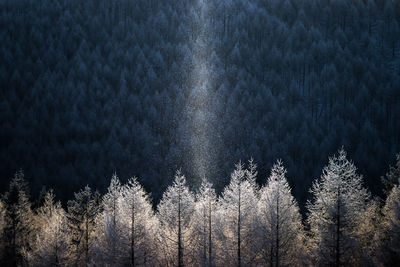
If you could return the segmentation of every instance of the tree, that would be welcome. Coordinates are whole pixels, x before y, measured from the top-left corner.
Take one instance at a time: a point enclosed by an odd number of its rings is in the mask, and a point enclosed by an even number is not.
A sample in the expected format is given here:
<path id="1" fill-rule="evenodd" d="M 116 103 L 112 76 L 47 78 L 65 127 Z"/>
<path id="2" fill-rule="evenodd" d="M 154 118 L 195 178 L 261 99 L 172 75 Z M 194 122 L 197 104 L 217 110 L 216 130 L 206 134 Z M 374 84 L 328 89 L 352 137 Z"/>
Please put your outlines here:
<path id="1" fill-rule="evenodd" d="M 125 248 L 122 254 L 127 255 L 125 262 L 133 266 L 138 266 L 155 265 L 156 259 L 156 240 L 154 237 L 156 234 L 155 228 L 158 227 L 157 221 L 155 216 L 148 196 L 135 177 L 129 179 L 127 184 L 122 187 L 121 210 L 122 216 L 121 218 L 123 243 Z"/>
<path id="2" fill-rule="evenodd" d="M 285 177 L 286 171 L 280 159 L 273 166 L 269 177 L 266 186 L 262 187 L 260 191 L 260 198 L 258 202 L 258 226 L 260 231 L 259 238 L 261 239 L 259 252 L 263 265 L 276 266 L 284 265 L 285 266 L 292 266 L 299 262 L 300 258 L 300 252 L 303 239 L 303 230 L 301 221 L 301 217 L 297 203 L 291 193 L 291 189 Z"/>
<path id="3" fill-rule="evenodd" d="M 387 266 L 393 266 L 397 264 L 400 260 L 400 185 L 398 184 L 393 186 L 387 197 L 385 204 L 382 211 L 383 215 L 382 221 L 380 225 L 380 235 L 378 241 L 379 245 L 377 255 L 378 262 L 383 264 Z"/>
<path id="4" fill-rule="evenodd" d="M 121 264 L 122 246 L 122 235 L 121 218 L 123 214 L 121 210 L 121 204 L 122 198 L 121 185 L 119 179 L 115 173 L 112 178 L 106 194 L 102 197 L 102 211 L 99 215 L 96 221 L 96 227 L 95 232 L 97 255 L 96 260 L 100 263 L 106 263 L 112 265 L 116 265 Z"/>
<path id="5" fill-rule="evenodd" d="M 69 251 L 70 245 L 68 233 L 68 228 L 66 216 L 64 209 L 62 207 L 60 202 L 54 202 L 54 195 L 52 189 L 44 196 L 44 204 L 37 209 L 36 222 L 37 228 L 36 232 L 35 245 L 33 249 L 29 254 L 29 262 L 34 266 L 66 266 L 68 262 Z"/>
<path id="6" fill-rule="evenodd" d="M 71 248 L 71 253 L 75 265 L 85 265 L 89 263 L 90 259 L 90 253 L 95 225 L 95 220 L 99 212 L 99 196 L 98 192 L 93 193 L 88 185 L 84 189 L 75 194 L 75 199 L 67 202 L 68 210 L 67 216 L 70 235 L 73 248 Z"/>
<path id="7" fill-rule="evenodd" d="M 15 177 L 10 181 L 9 190 L 3 195 L 5 225 L 3 229 L 4 247 L 4 251 L 1 265 L 8 266 L 25 265 L 26 261 L 25 255 L 30 251 L 32 243 L 33 227 L 33 214 L 31 208 L 31 204 L 29 200 L 29 191 L 27 182 L 25 181 L 23 171 L 21 170 L 16 172 Z"/>
<path id="8" fill-rule="evenodd" d="M 252 176 L 247 177 L 249 170 L 245 170 L 243 165 L 240 161 L 231 175 L 231 179 L 230 183 L 224 190 L 221 197 L 218 209 L 218 243 L 219 249 L 217 258 L 223 265 L 240 266 L 250 264 L 254 258 L 252 247 L 254 245 L 255 233 L 254 228 L 256 220 L 257 194 L 258 193 Z"/>
<path id="9" fill-rule="evenodd" d="M 161 231 L 160 236 L 163 248 L 163 260 L 162 265 L 171 266 L 179 266 L 179 267 L 192 264 L 193 258 L 191 249 L 192 233 L 192 222 L 191 218 L 194 211 L 194 197 L 187 186 L 185 176 L 179 171 L 177 171 L 172 185 L 168 187 L 161 200 L 158 206 L 158 211 L 157 216 L 160 222 Z"/>
<path id="10" fill-rule="evenodd" d="M 382 178 L 382 182 L 384 186 L 384 190 L 386 194 L 389 194 L 390 193 L 392 188 L 395 186 L 400 184 L 400 153 L 396 155 L 396 166 L 390 166 L 389 171 L 384 178 L 383 176 Z"/>
<path id="11" fill-rule="evenodd" d="M 361 259 L 361 239 L 358 227 L 364 219 L 370 198 L 370 194 L 366 189 L 362 187 L 362 176 L 357 174 L 355 165 L 347 159 L 346 153 L 343 148 L 338 151 L 338 156 L 329 157 L 329 164 L 323 170 L 321 178 L 314 182 L 310 191 L 313 195 L 313 200 L 307 202 L 308 216 L 307 221 L 310 227 L 311 242 L 311 252 L 315 263 L 320 264 L 325 264 L 337 266 L 348 264 L 355 265 L 360 263 Z"/>
<path id="12" fill-rule="evenodd" d="M 214 262 L 214 253 L 213 248 L 215 247 L 214 242 L 215 213 L 217 205 L 217 199 L 215 191 L 211 184 L 203 177 L 200 189 L 196 196 L 195 211 L 193 216 L 194 218 L 194 233 L 196 240 L 194 245 L 197 249 L 196 265 L 201 266 L 213 266 Z"/>
<path id="13" fill-rule="evenodd" d="M 4 244 L 4 237 L 5 219 L 5 206 L 1 198 L 0 200 L 0 260 L 4 259 L 3 258 L 3 254 L 5 249 Z"/>

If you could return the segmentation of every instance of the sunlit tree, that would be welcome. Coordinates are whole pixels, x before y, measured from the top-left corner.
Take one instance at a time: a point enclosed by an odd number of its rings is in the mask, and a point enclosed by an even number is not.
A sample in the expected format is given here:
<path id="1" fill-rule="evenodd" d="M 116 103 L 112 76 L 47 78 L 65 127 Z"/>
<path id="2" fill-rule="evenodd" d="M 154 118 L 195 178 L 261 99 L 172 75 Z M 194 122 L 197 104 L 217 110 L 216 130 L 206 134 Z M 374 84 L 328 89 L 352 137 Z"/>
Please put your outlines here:
<path id="1" fill-rule="evenodd" d="M 0 199 L 0 259 L 3 259 L 4 247 L 4 236 L 5 218 L 5 207 L 3 203 L 2 199 Z"/>
<path id="2" fill-rule="evenodd" d="M 122 198 L 121 185 L 119 179 L 115 173 L 111 179 L 111 181 L 106 193 L 102 199 L 102 210 L 96 221 L 95 237 L 96 241 L 95 243 L 96 249 L 96 260 L 100 263 L 106 263 L 112 265 L 122 264 L 121 259 L 123 247 L 122 240 L 122 230 L 121 221 L 122 215 L 121 204 Z"/>
<path id="3" fill-rule="evenodd" d="M 262 187 L 260 191 L 260 198 L 258 202 L 258 226 L 259 232 L 258 237 L 260 246 L 258 253 L 263 265 L 274 266 L 279 266 L 283 265 L 290 266 L 296 265 L 300 262 L 301 256 L 300 252 L 302 248 L 303 234 L 300 211 L 297 203 L 291 193 L 291 189 L 285 177 L 286 170 L 279 159 L 273 166 L 269 177 L 266 186 Z"/>
<path id="4" fill-rule="evenodd" d="M 34 227 L 33 218 L 33 213 L 31 209 L 31 204 L 29 200 L 29 192 L 28 185 L 24 178 L 24 175 L 22 171 L 18 171 L 10 182 L 9 189 L 3 196 L 5 223 L 3 230 L 4 246 L 4 250 L 2 262 L 2 265 L 9 266 L 26 265 L 26 254 L 29 253 L 32 244 Z"/>
<path id="5" fill-rule="evenodd" d="M 160 222 L 160 244 L 162 252 L 162 265 L 167 266 L 180 266 L 193 264 L 192 240 L 193 241 L 192 217 L 194 210 L 194 197 L 187 186 L 185 176 L 179 171 L 177 171 L 174 182 L 164 193 L 162 198 L 158 206 L 157 216 Z"/>
<path id="6" fill-rule="evenodd" d="M 329 157 L 329 163 L 323 170 L 321 178 L 314 182 L 311 191 L 313 199 L 307 203 L 308 213 L 307 221 L 310 227 L 311 239 L 311 251 L 313 260 L 316 264 L 331 265 L 339 266 L 345 264 L 360 264 L 361 259 L 362 247 L 360 232 L 358 230 L 365 217 L 370 197 L 370 193 L 362 186 L 362 176 L 357 174 L 355 165 L 347 159 L 345 150 L 340 149 L 337 156 Z"/>
<path id="7" fill-rule="evenodd" d="M 151 203 L 147 194 L 142 186 L 141 186 L 136 177 L 134 177 L 129 179 L 126 185 L 122 187 L 121 210 L 121 227 L 124 247 L 123 252 L 124 258 L 124 262 L 133 266 L 137 266 L 156 265 L 157 259 L 157 249 L 156 228 L 158 228 L 157 219 L 154 214 Z"/>
<path id="8" fill-rule="evenodd" d="M 44 202 L 42 206 L 38 208 L 36 216 L 35 215 L 37 228 L 34 240 L 35 243 L 33 249 L 29 253 L 29 261 L 32 266 L 68 266 L 68 261 L 70 244 L 70 240 L 68 234 L 68 228 L 66 216 L 64 209 L 62 207 L 60 202 L 55 202 L 53 191 L 48 191 L 44 198 Z"/>
<path id="9" fill-rule="evenodd" d="M 196 196 L 195 210 L 193 216 L 193 228 L 194 232 L 193 234 L 195 239 L 194 246 L 196 249 L 195 254 L 196 252 L 196 265 L 201 266 L 213 266 L 215 253 L 214 249 L 215 245 L 214 243 L 215 235 L 214 231 L 215 223 L 214 219 L 217 206 L 217 197 L 214 189 L 211 183 L 207 181 L 205 177 L 203 177 L 201 185 L 199 191 Z"/>
<path id="10" fill-rule="evenodd" d="M 91 261 L 90 254 L 92 246 L 92 242 L 94 239 L 94 233 L 96 218 L 99 212 L 99 208 L 100 200 L 98 192 L 93 193 L 89 186 L 87 186 L 76 194 L 75 192 L 75 199 L 68 201 L 68 211 L 67 216 L 69 229 L 72 245 L 70 253 L 74 265 L 86 265 Z"/>
<path id="11" fill-rule="evenodd" d="M 224 190 L 220 199 L 217 217 L 218 245 L 218 250 L 217 254 L 218 264 L 236 266 L 249 265 L 255 258 L 253 247 L 255 238 L 255 233 L 254 229 L 256 221 L 257 203 L 257 190 L 252 176 L 247 180 L 248 170 L 244 169 L 243 163 L 239 162 L 231 175 L 231 181 Z"/>
<path id="12" fill-rule="evenodd" d="M 393 186 L 387 197 L 385 204 L 382 211 L 383 215 L 382 223 L 380 225 L 380 233 L 379 238 L 377 241 L 379 245 L 377 256 L 378 262 L 386 265 L 387 266 L 394 266 L 400 262 L 400 185 L 397 184 Z"/>

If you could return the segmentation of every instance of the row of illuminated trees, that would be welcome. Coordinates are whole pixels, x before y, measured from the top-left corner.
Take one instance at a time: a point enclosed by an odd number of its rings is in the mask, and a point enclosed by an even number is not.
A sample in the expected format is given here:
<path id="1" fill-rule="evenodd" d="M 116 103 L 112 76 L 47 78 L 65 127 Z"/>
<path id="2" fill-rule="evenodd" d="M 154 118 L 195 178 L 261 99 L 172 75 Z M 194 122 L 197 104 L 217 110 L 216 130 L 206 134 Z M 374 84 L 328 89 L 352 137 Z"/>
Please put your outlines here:
<path id="1" fill-rule="evenodd" d="M 33 208 L 29 201 L 28 188 L 22 172 L 17 172 L 10 184 L 9 190 L 2 196 L 0 217 L 2 266 L 24 265 L 29 266 L 79 266 L 96 265 L 119 266 L 230 266 L 327 265 L 331 266 L 348 265 L 388 265 L 398 262 L 400 253 L 400 154 L 397 159 L 397 165 L 391 168 L 386 180 L 386 201 L 371 197 L 353 163 L 347 159 L 344 149 L 330 159 L 320 178 L 315 181 L 311 189 L 312 198 L 307 204 L 307 218 L 303 220 L 285 176 L 286 171 L 281 161 L 275 163 L 266 184 L 259 187 L 255 180 L 257 175 L 256 166 L 251 159 L 245 167 L 242 163 L 237 164 L 230 181 L 220 196 L 216 194 L 211 183 L 204 179 L 196 194 L 188 188 L 184 175 L 179 170 L 172 185 L 165 192 L 155 212 L 148 195 L 134 177 L 122 186 L 116 174 L 112 178 L 107 193 L 103 196 L 87 187 L 76 193 L 73 200 L 68 201 L 67 210 L 54 200 L 54 194 L 49 190 Z"/>

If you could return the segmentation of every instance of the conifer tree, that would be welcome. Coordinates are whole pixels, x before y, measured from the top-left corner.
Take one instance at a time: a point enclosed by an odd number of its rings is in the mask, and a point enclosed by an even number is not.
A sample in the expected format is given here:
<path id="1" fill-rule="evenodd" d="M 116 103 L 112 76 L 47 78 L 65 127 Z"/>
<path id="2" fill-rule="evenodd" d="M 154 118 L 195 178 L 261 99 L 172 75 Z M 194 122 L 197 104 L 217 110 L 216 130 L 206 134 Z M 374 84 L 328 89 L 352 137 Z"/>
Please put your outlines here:
<path id="1" fill-rule="evenodd" d="M 254 227 L 256 222 L 257 194 L 257 189 L 254 182 L 253 176 L 246 176 L 254 171 L 245 170 L 243 165 L 240 161 L 231 175 L 231 179 L 230 183 L 224 190 L 221 197 L 218 210 L 218 244 L 219 248 L 217 257 L 220 264 L 234 266 L 240 266 L 250 264 L 254 258 L 254 251 L 251 247 L 254 245 L 255 235 Z"/>
<path id="2" fill-rule="evenodd" d="M 67 216 L 72 246 L 70 253 L 71 253 L 73 264 L 78 265 L 86 265 L 91 261 L 90 255 L 92 244 L 96 218 L 99 212 L 99 206 L 100 202 L 99 195 L 96 191 L 94 194 L 88 185 L 84 189 L 75 194 L 75 199 L 68 201 L 68 211 Z"/>
<path id="3" fill-rule="evenodd" d="M 115 173 L 110 182 L 107 192 L 103 197 L 102 202 L 102 211 L 99 215 L 96 221 L 95 237 L 96 241 L 96 252 L 97 256 L 95 260 L 99 263 L 114 265 L 121 264 L 122 246 L 122 239 L 121 216 L 122 218 L 121 205 L 122 196 L 121 189 L 121 185 L 119 179 Z"/>
<path id="4" fill-rule="evenodd" d="M 213 266 L 214 262 L 214 253 L 215 255 L 214 246 L 215 248 L 214 239 L 215 223 L 214 219 L 217 205 L 217 199 L 215 191 L 210 182 L 209 182 L 203 177 L 200 189 L 196 196 L 196 200 L 194 216 L 194 234 L 196 239 L 195 244 L 196 249 L 197 253 L 196 258 L 196 264 L 200 266 Z"/>
<path id="5" fill-rule="evenodd" d="M 400 261 L 400 185 L 397 184 L 393 186 L 387 197 L 385 204 L 382 211 L 383 215 L 382 221 L 380 225 L 379 232 L 379 239 L 376 240 L 379 245 L 377 255 L 377 262 L 386 266 L 393 266 L 397 265 Z"/>
<path id="6" fill-rule="evenodd" d="M 156 229 L 158 226 L 156 218 L 152 209 L 152 206 L 148 196 L 143 188 L 135 177 L 129 179 L 126 185 L 122 187 L 122 197 L 121 206 L 122 214 L 121 219 L 124 250 L 123 254 L 126 255 L 125 260 L 126 264 L 133 266 L 155 265 L 157 259 L 156 250 L 157 252 L 156 245 L 157 240 L 154 238 L 156 234 Z"/>
<path id="7" fill-rule="evenodd" d="M 263 265 L 274 266 L 292 266 L 299 262 L 300 256 L 300 252 L 303 236 L 301 217 L 297 203 L 291 193 L 291 189 L 285 177 L 286 170 L 279 159 L 272 167 L 271 174 L 268 179 L 266 186 L 262 187 L 260 191 L 260 198 L 258 202 L 258 224 L 260 244 L 259 256 Z"/>
<path id="8" fill-rule="evenodd" d="M 306 204 L 309 212 L 307 221 L 310 227 L 311 241 L 311 251 L 313 260 L 316 264 L 320 264 L 338 266 L 346 264 L 357 265 L 362 261 L 362 247 L 359 226 L 365 217 L 370 197 L 370 193 L 362 186 L 362 176 L 357 174 L 355 165 L 347 159 L 345 150 L 340 149 L 337 156 L 329 158 L 329 163 L 323 170 L 321 178 L 314 183 L 311 190 L 314 199 Z"/>
<path id="9" fill-rule="evenodd" d="M 64 209 L 62 207 L 60 202 L 55 203 L 53 191 L 51 189 L 44 197 L 44 202 L 42 206 L 37 209 L 36 222 L 37 228 L 35 238 L 35 245 L 33 249 L 29 254 L 29 262 L 34 266 L 66 266 L 68 262 L 70 240 L 68 234 L 68 228 L 66 216 Z"/>
<path id="10" fill-rule="evenodd" d="M 160 236 L 162 250 L 162 265 L 184 266 L 192 264 L 193 260 L 193 253 L 191 245 L 193 237 L 192 234 L 192 217 L 194 210 L 194 197 L 187 186 L 185 176 L 179 171 L 177 171 L 172 185 L 168 187 L 161 200 L 158 206 L 158 211 L 157 215 L 160 222 L 161 231 Z"/>
<path id="11" fill-rule="evenodd" d="M 3 229 L 4 247 L 3 259 L 1 265 L 10 266 L 22 265 L 26 264 L 26 255 L 31 250 L 33 231 L 33 214 L 31 208 L 31 204 L 29 200 L 29 191 L 27 182 L 25 181 L 23 172 L 21 170 L 16 173 L 9 186 L 9 190 L 3 195 L 5 225 Z"/>

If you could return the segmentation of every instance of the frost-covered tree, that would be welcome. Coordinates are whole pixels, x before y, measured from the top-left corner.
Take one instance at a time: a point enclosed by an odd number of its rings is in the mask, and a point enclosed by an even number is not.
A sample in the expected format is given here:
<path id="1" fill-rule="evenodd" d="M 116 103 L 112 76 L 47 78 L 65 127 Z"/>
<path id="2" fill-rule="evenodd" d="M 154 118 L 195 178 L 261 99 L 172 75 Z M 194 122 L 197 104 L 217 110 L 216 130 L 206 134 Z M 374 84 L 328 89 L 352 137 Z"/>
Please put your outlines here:
<path id="1" fill-rule="evenodd" d="M 361 236 L 359 228 L 365 217 L 370 197 L 370 193 L 362 186 L 362 176 L 357 174 L 355 165 L 347 159 L 345 150 L 340 149 L 337 156 L 329 157 L 329 164 L 324 168 L 320 179 L 314 182 L 310 191 L 313 195 L 313 199 L 307 203 L 308 213 L 307 221 L 310 227 L 311 242 L 310 243 L 313 260 L 316 264 L 331 265 L 337 266 L 347 264 L 353 265 L 360 264 L 362 251 Z"/>
<path id="2" fill-rule="evenodd" d="M 387 173 L 385 177 L 382 178 L 382 181 L 384 185 L 384 191 L 388 194 L 390 193 L 392 188 L 395 186 L 400 184 L 400 153 L 396 155 L 396 162 L 395 166 L 390 166 L 389 172 Z"/>
<path id="3" fill-rule="evenodd" d="M 111 181 L 106 193 L 103 197 L 102 202 L 102 211 L 99 215 L 96 221 L 95 237 L 96 239 L 96 261 L 103 264 L 117 265 L 121 264 L 122 248 L 122 234 L 121 219 L 122 215 L 121 208 L 121 202 L 122 198 L 121 185 L 119 179 L 115 173 L 111 179 Z"/>
<path id="4" fill-rule="evenodd" d="M 280 159 L 273 166 L 269 177 L 266 186 L 262 187 L 260 191 L 260 198 L 258 202 L 258 224 L 260 244 L 258 255 L 261 264 L 271 266 L 292 266 L 300 262 L 301 257 L 300 252 L 303 239 L 303 231 L 299 209 L 298 205 L 291 193 L 291 189 L 285 176 L 286 171 Z"/>
<path id="5" fill-rule="evenodd" d="M 0 260 L 3 259 L 4 245 L 4 236 L 5 218 L 5 208 L 2 199 L 0 199 Z"/>
<path id="6" fill-rule="evenodd" d="M 197 254 L 196 257 L 196 265 L 201 266 L 213 266 L 214 262 L 214 253 L 215 255 L 214 246 L 215 248 L 214 241 L 215 223 L 214 218 L 217 205 L 217 199 L 215 191 L 210 182 L 209 182 L 203 177 L 201 185 L 199 191 L 196 196 L 195 211 L 193 215 L 194 221 L 193 225 L 194 231 L 195 245 Z"/>
<path id="7" fill-rule="evenodd" d="M 391 190 L 388 195 L 384 206 L 382 211 L 383 215 L 382 221 L 380 225 L 380 233 L 378 241 L 379 243 L 379 247 L 377 255 L 378 262 L 382 263 L 387 266 L 393 266 L 397 265 L 400 261 L 400 185 L 396 184 Z"/>
<path id="8" fill-rule="evenodd" d="M 255 256 L 252 247 L 254 246 L 255 234 L 254 228 L 256 223 L 257 201 L 257 189 L 254 182 L 254 177 L 247 174 L 254 173 L 247 170 L 245 170 L 243 165 L 240 161 L 231 175 L 231 181 L 224 190 L 220 199 L 219 204 L 217 217 L 218 239 L 217 237 L 218 247 L 218 264 L 234 266 L 248 265 L 253 261 Z"/>
<path id="9" fill-rule="evenodd" d="M 25 181 L 23 172 L 21 170 L 16 173 L 9 186 L 9 190 L 4 194 L 3 198 L 5 222 L 3 230 L 4 246 L 3 256 L 1 265 L 8 266 L 26 265 L 26 255 L 31 249 L 34 226 L 33 221 L 33 213 L 31 209 L 31 204 L 29 200 L 29 191 L 27 182 Z"/>
<path id="10" fill-rule="evenodd" d="M 122 215 L 120 219 L 123 241 L 124 251 L 123 249 L 124 258 L 124 262 L 133 266 L 138 266 L 155 265 L 156 259 L 156 239 L 153 237 L 156 235 L 155 231 L 158 226 L 156 218 L 152 209 L 152 206 L 148 196 L 143 187 L 141 186 L 136 177 L 134 177 L 129 179 L 126 185 L 122 187 L 121 210 Z"/>
<path id="11" fill-rule="evenodd" d="M 167 188 L 158 206 L 157 216 L 160 223 L 160 242 L 162 258 L 161 264 L 165 266 L 180 266 L 189 265 L 193 263 L 193 255 L 192 244 L 193 240 L 192 217 L 194 210 L 194 197 L 187 186 L 185 176 L 179 171 L 177 171 L 173 184 Z"/>
<path id="12" fill-rule="evenodd" d="M 94 236 L 95 223 L 99 210 L 100 198 L 97 192 L 93 193 L 88 185 L 84 189 L 75 194 L 75 199 L 68 201 L 68 211 L 67 216 L 69 229 L 72 245 L 70 252 L 72 259 L 72 263 L 76 265 L 85 265 L 89 263 L 90 259 L 90 253 Z"/>
<path id="13" fill-rule="evenodd" d="M 32 266 L 68 266 L 68 261 L 69 253 L 68 249 L 70 248 L 69 243 L 68 228 L 66 216 L 64 209 L 62 207 L 60 202 L 55 203 L 53 191 L 47 192 L 44 198 L 44 202 L 42 206 L 38 208 L 36 218 L 37 229 L 35 235 L 35 244 L 33 248 L 29 253 L 29 261 Z"/>

